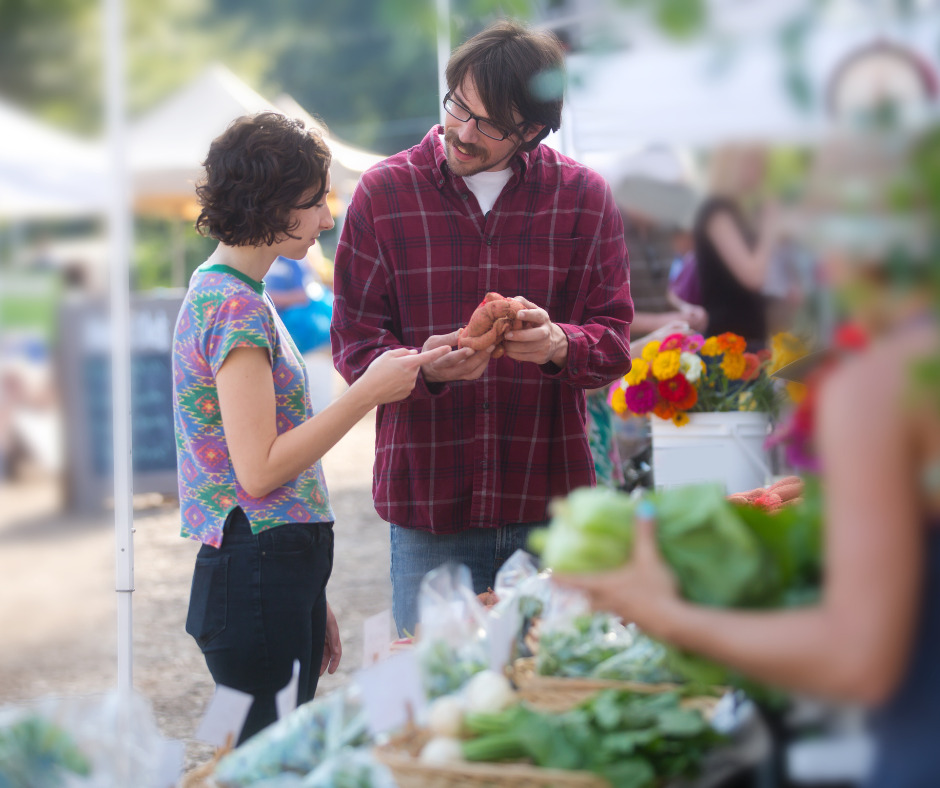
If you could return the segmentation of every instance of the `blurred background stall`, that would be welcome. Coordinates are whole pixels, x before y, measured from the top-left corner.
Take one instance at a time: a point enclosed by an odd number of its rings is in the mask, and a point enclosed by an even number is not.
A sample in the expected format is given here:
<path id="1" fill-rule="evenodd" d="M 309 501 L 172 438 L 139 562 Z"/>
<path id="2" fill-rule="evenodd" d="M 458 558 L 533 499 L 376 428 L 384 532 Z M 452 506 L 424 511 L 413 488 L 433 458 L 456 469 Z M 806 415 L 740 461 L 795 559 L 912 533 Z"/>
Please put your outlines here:
<path id="1" fill-rule="evenodd" d="M 478 0 L 351 0 L 312 7 L 302 0 L 287 0 L 272 7 L 246 0 L 126 0 L 128 173 L 134 229 L 129 266 L 132 411 L 136 500 L 173 506 L 172 415 L 169 404 L 168 340 L 183 287 L 215 244 L 195 233 L 194 183 L 210 140 L 238 115 L 273 108 L 323 127 L 333 152 L 331 208 L 337 227 L 321 239 L 323 256 L 310 261 L 325 304 L 332 281 L 331 259 L 347 202 L 361 173 L 384 156 L 417 143 L 441 115 L 436 50 L 442 38 L 456 44 L 504 14 L 556 31 L 568 48 L 568 81 L 562 129 L 547 141 L 606 176 L 626 222 L 639 310 L 667 321 L 683 316 L 692 329 L 702 318 L 687 276 L 698 272 L 690 241 L 693 217 L 709 190 L 705 175 L 716 151 L 730 144 L 759 144 L 767 153 L 760 194 L 779 202 L 783 215 L 801 197 L 813 153 L 832 126 L 854 120 L 885 124 L 899 113 L 919 124 L 936 122 L 940 5 L 936 0 Z M 108 286 L 107 166 L 101 5 L 51 0 L 0 7 L 0 462 L 0 494 L 18 503 L 0 515 L 0 534 L 58 526 L 81 510 L 107 521 L 110 445 Z M 772 330 L 789 329 L 824 344 L 841 309 L 818 276 L 813 253 L 785 222 L 763 286 Z M 334 372 L 314 342 L 307 352 L 313 377 L 330 382 Z M 626 435 L 625 463 L 649 446 L 645 431 Z M 650 484 L 642 456 L 620 484 Z M 53 579 L 67 586 L 84 570 L 79 565 Z M 371 506 L 361 490 L 349 507 Z M 387 543 L 377 539 L 373 549 L 385 555 Z M 837 724 L 854 725 L 832 712 Z M 445 5 L 446 25 L 436 14 Z"/>

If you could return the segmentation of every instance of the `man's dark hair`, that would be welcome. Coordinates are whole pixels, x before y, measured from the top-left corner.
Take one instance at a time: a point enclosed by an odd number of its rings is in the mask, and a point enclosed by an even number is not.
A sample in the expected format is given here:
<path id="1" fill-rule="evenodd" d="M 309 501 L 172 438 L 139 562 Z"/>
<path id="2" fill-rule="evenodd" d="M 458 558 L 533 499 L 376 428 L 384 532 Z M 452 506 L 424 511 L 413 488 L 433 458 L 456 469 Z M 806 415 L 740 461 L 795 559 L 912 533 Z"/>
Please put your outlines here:
<path id="1" fill-rule="evenodd" d="M 533 150 L 546 135 L 560 127 L 563 98 L 564 66 L 564 50 L 558 38 L 548 30 L 532 30 L 517 22 L 505 20 L 496 23 L 469 39 L 453 52 L 445 72 L 448 89 L 452 91 L 459 88 L 468 76 L 472 77 L 489 119 L 508 131 L 516 128 L 513 110 L 521 114 L 525 123 L 544 125 L 542 131 L 527 144 L 523 146 L 524 150 Z"/>
<path id="2" fill-rule="evenodd" d="M 332 154 L 318 131 L 306 127 L 304 123 L 275 112 L 264 112 L 238 118 L 212 142 L 203 165 L 205 173 L 195 192 L 202 210 L 195 224 L 198 231 L 231 246 L 269 245 L 290 236 L 296 225 L 291 218 L 291 211 L 310 207 L 321 201 L 326 189 Z"/>

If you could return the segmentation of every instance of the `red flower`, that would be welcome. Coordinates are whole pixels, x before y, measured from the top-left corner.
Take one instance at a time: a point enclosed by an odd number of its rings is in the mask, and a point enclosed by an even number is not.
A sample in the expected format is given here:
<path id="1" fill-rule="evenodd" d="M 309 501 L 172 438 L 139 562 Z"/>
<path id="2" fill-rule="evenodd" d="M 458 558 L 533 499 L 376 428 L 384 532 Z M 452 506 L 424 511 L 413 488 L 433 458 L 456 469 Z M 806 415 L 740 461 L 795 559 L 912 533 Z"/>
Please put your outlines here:
<path id="1" fill-rule="evenodd" d="M 693 388 L 682 374 L 677 374 L 672 377 L 658 383 L 658 391 L 661 397 L 665 400 L 672 403 L 676 403 L 686 398 L 690 389 Z"/>
<path id="2" fill-rule="evenodd" d="M 697 404 L 698 396 L 698 391 L 695 387 L 690 385 L 689 387 L 688 394 L 683 398 L 674 403 L 678 409 L 684 411 L 689 410 Z"/>
<path id="3" fill-rule="evenodd" d="M 760 371 L 761 361 L 757 354 L 745 352 L 743 356 L 745 363 L 745 369 L 740 378 L 745 381 L 752 381 L 757 377 Z"/>
<path id="4" fill-rule="evenodd" d="M 867 334 L 864 329 L 857 325 L 852 323 L 845 323 L 838 327 L 835 332 L 833 343 L 836 348 L 843 350 L 859 350 L 863 349 L 867 346 L 869 339 Z"/>

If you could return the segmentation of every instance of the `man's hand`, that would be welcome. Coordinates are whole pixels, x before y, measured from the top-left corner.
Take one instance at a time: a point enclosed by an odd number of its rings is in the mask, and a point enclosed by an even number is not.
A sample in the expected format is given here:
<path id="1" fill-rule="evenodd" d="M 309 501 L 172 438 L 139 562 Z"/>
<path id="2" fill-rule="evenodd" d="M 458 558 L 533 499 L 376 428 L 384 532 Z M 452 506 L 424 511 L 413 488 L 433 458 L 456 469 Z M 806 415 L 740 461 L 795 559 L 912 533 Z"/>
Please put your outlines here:
<path id="1" fill-rule="evenodd" d="M 335 673 L 340 663 L 342 655 L 342 648 L 338 626 L 336 619 L 328 603 L 326 604 L 326 636 L 319 674 L 321 677 L 327 670 L 331 674 Z"/>
<path id="2" fill-rule="evenodd" d="M 568 350 L 568 339 L 563 330 L 552 322 L 547 312 L 535 304 L 520 296 L 514 298 L 527 308 L 518 313 L 517 317 L 523 321 L 524 325 L 522 329 L 509 331 L 504 337 L 503 344 L 506 355 L 518 361 L 527 361 L 542 365 L 550 362 L 561 368 L 566 367 Z"/>
<path id="3" fill-rule="evenodd" d="M 470 348 L 458 348 L 422 366 L 421 370 L 426 382 L 439 383 L 462 380 L 474 380 L 481 376 L 490 360 L 493 351 L 496 347 L 492 346 L 485 350 L 477 351 Z M 445 346 L 454 348 L 457 344 L 457 331 L 444 335 L 433 335 L 425 341 L 422 350 L 426 351 Z"/>

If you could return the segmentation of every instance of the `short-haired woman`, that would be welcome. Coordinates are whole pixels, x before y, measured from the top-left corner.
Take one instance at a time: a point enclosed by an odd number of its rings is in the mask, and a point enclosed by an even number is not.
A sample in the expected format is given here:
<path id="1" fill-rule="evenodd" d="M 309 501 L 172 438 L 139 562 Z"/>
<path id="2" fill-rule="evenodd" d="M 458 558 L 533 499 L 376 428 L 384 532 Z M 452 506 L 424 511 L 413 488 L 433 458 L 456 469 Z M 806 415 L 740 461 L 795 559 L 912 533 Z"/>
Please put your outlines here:
<path id="1" fill-rule="evenodd" d="M 194 272 L 176 324 L 173 354 L 174 392 L 182 535 L 203 542 L 196 557 L 186 628 L 198 643 L 215 682 L 252 694 L 254 700 L 238 739 L 239 743 L 277 719 L 275 694 L 290 681 L 295 660 L 300 662 L 298 702 L 312 700 L 320 674 L 335 670 L 341 655 L 338 628 L 324 594 L 333 560 L 333 516 L 319 459 L 359 420 L 377 405 L 402 399 L 412 391 L 421 365 L 447 351 L 445 347 L 424 353 L 401 347 L 377 358 L 362 377 L 320 413 L 313 415 L 303 360 L 264 291 L 263 278 L 278 255 L 300 259 L 333 222 L 327 203 L 331 154 L 320 134 L 276 112 L 238 118 L 210 146 L 197 194 L 201 207 L 196 229 L 220 242 L 207 261 Z"/>

